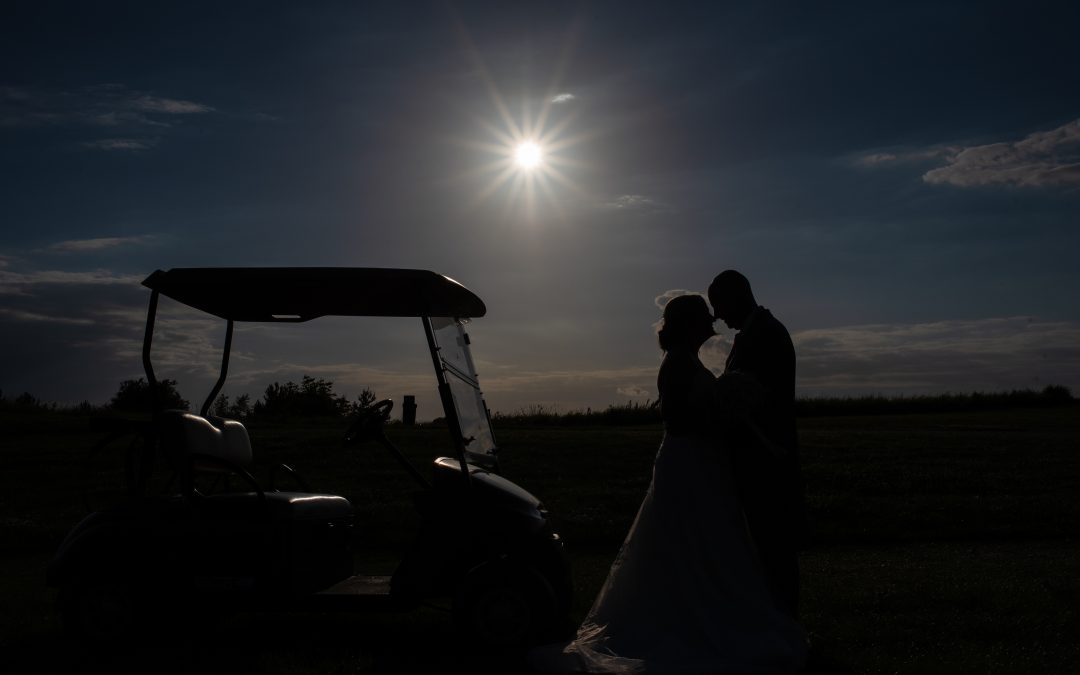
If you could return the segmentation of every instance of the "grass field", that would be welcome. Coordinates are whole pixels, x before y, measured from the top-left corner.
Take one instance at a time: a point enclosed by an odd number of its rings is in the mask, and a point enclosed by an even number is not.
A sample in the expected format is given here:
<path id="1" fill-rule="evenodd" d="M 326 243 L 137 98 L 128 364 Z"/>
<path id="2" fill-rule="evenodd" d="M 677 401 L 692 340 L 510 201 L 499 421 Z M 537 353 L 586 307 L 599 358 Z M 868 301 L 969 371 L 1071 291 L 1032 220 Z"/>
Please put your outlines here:
<path id="1" fill-rule="evenodd" d="M 805 418 L 799 422 L 814 537 L 803 554 L 803 617 L 824 672 L 893 673 L 1075 673 L 1080 654 L 1080 408 L 1068 407 L 909 415 Z M 395 616 L 239 614 L 202 630 L 197 640 L 164 635 L 152 644 L 93 654 L 61 636 L 52 613 L 52 592 L 44 586 L 44 567 L 62 535 L 85 513 L 84 492 L 104 501 L 119 478 L 119 454 L 84 460 L 96 437 L 87 431 L 87 418 L 70 413 L 0 411 L 2 471 L 0 477 L 0 660 L 14 672 L 84 671 L 88 667 L 183 673 L 236 671 L 276 673 L 515 672 L 521 664 L 479 653 L 453 634 L 447 613 L 432 608 Z M 576 577 L 575 618 L 584 616 L 643 497 L 661 434 L 659 427 L 507 427 L 498 429 L 504 474 L 542 498 L 567 542 Z M 410 508 L 410 479 L 376 446 L 342 451 L 337 423 L 251 426 L 253 441 L 260 462 L 285 461 L 298 467 L 316 490 L 343 494 L 353 502 L 368 549 L 357 563 L 369 573 L 388 573 L 417 521 Z M 448 452 L 445 429 L 393 427 L 388 435 L 419 463 Z"/>

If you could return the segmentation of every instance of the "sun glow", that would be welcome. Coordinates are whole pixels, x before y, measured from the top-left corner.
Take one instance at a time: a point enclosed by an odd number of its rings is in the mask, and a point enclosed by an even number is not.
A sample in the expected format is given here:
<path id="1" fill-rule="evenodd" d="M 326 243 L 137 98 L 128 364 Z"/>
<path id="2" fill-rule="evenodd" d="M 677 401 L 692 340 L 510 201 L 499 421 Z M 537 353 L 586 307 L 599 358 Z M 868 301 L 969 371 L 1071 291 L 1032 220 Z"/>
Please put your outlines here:
<path id="1" fill-rule="evenodd" d="M 517 145 L 514 152 L 514 159 L 516 164 L 523 169 L 530 169 L 534 168 L 540 164 L 542 159 L 542 151 L 539 145 L 531 141 L 526 141 Z"/>
<path id="2" fill-rule="evenodd" d="M 565 53 L 557 67 L 547 94 L 533 94 L 520 100 L 521 112 L 514 116 L 479 55 L 474 52 L 477 69 L 485 78 L 495 115 L 474 115 L 474 120 L 487 138 L 462 139 L 461 144 L 487 158 L 472 169 L 458 174 L 458 178 L 475 186 L 476 191 L 464 205 L 468 211 L 491 199 L 503 203 L 506 215 L 529 224 L 549 219 L 568 220 L 566 207 L 582 203 L 589 199 L 582 186 L 579 171 L 590 167 L 581 158 L 581 144 L 591 139 L 595 132 L 583 131 L 571 133 L 580 112 L 575 95 L 566 91 L 558 81 L 567 66 L 569 52 Z"/>

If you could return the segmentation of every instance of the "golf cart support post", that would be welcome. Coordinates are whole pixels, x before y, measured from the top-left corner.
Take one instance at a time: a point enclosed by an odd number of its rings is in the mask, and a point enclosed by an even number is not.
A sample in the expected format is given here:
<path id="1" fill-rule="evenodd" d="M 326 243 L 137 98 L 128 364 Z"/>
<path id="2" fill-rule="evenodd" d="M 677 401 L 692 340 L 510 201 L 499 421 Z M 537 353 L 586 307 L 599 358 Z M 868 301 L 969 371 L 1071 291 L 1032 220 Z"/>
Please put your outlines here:
<path id="1" fill-rule="evenodd" d="M 451 278 L 427 270 L 375 268 L 174 268 L 167 271 L 157 270 L 142 282 L 151 292 L 142 352 L 143 365 L 151 391 L 155 415 L 162 410 L 160 387 L 153 371 L 151 352 L 158 301 L 161 295 L 226 320 L 227 324 L 219 377 L 201 407 L 201 415 L 205 417 L 226 380 L 235 322 L 303 322 L 323 316 L 418 317 L 422 320 L 436 374 L 441 401 L 462 475 L 469 481 L 468 463 L 478 464 L 497 471 L 496 449 L 485 406 L 479 392 L 469 352 L 464 350 L 464 363 L 455 364 L 445 357 L 436 332 L 464 320 L 485 316 L 487 308 L 478 296 Z M 466 436 L 451 389 L 456 382 L 476 387 L 476 406 L 486 419 L 482 420 L 488 447 L 474 450 L 467 447 L 478 439 Z M 457 339 L 467 341 L 467 336 L 458 328 Z"/>

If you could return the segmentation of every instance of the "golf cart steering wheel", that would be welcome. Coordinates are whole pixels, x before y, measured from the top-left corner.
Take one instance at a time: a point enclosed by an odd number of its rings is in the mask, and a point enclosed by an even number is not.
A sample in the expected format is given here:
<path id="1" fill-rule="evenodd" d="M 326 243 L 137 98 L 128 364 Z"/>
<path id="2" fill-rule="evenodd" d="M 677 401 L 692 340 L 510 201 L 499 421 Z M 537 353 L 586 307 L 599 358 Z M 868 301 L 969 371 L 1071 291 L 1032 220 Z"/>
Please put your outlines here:
<path id="1" fill-rule="evenodd" d="M 345 444 L 351 444 L 359 441 L 377 437 L 383 426 L 389 419 L 394 403 L 392 399 L 386 399 L 360 409 L 346 431 L 343 440 Z"/>

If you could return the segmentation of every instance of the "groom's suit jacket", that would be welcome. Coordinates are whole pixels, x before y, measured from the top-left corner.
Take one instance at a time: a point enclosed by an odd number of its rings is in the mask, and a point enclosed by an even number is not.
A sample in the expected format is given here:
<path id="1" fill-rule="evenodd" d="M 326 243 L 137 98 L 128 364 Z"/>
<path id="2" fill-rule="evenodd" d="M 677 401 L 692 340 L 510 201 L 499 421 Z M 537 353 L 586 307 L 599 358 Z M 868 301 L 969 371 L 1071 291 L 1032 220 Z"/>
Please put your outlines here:
<path id="1" fill-rule="evenodd" d="M 752 375 L 765 388 L 765 402 L 760 428 L 769 439 L 788 452 L 794 451 L 797 447 L 797 440 L 794 413 L 795 367 L 795 352 L 788 331 L 766 308 L 760 306 L 751 313 L 742 329 L 736 336 L 726 362 L 725 372 L 739 371 Z"/>
<path id="2" fill-rule="evenodd" d="M 748 519 L 756 537 L 777 537 L 794 541 L 801 538 L 804 528 L 805 512 L 794 410 L 795 368 L 795 351 L 788 331 L 766 308 L 758 306 L 735 337 L 726 364 L 726 372 L 739 371 L 753 376 L 766 389 L 763 410 L 757 421 L 758 433 L 745 428 L 733 439 L 735 467 Z"/>

